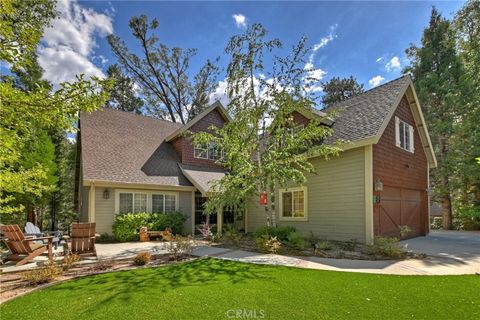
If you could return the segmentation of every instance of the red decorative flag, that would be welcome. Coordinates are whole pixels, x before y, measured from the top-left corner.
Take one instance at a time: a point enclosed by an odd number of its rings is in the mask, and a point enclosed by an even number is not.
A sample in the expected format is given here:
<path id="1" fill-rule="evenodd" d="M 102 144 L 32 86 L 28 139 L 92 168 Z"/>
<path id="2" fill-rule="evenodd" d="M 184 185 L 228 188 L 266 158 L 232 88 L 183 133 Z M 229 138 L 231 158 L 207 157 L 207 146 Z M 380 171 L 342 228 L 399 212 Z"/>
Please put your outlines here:
<path id="1" fill-rule="evenodd" d="M 260 205 L 267 205 L 267 193 L 265 192 L 261 192 L 260 195 Z"/>

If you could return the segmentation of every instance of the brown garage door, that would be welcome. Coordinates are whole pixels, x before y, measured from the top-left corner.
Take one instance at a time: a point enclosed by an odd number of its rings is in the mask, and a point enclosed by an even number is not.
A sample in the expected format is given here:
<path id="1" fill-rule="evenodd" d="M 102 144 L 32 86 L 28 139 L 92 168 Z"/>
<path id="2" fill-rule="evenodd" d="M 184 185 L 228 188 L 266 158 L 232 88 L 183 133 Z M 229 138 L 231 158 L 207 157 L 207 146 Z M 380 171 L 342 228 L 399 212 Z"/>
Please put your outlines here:
<path id="1" fill-rule="evenodd" d="M 380 203 L 375 206 L 375 235 L 400 237 L 399 226 L 409 226 L 412 230 L 405 238 L 420 236 L 425 234 L 425 219 L 426 215 L 425 208 L 425 191 L 397 188 L 385 186 L 380 197 Z"/>

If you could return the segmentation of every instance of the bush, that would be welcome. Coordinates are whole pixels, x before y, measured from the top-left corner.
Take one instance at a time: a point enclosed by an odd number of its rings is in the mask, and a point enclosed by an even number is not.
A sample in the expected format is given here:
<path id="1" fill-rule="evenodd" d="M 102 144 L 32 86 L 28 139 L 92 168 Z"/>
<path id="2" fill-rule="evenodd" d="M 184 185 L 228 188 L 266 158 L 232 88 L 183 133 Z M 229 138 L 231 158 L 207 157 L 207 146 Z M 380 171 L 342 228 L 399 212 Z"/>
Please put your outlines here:
<path id="1" fill-rule="evenodd" d="M 170 255 L 171 260 L 180 260 L 186 257 L 187 256 L 192 254 L 193 248 L 193 244 L 191 236 L 185 237 L 178 235 L 172 237 L 167 248 L 167 249 L 170 254 Z"/>
<path id="2" fill-rule="evenodd" d="M 50 282 L 61 275 L 63 271 L 62 267 L 56 264 L 52 261 L 49 261 L 47 264 L 38 269 L 28 271 L 22 274 L 22 278 L 27 281 L 29 285 L 37 285 Z"/>
<path id="3" fill-rule="evenodd" d="M 381 256 L 393 258 L 399 258 L 404 256 L 405 252 L 403 248 L 399 243 L 398 238 L 393 238 L 377 236 L 375 239 L 374 244 L 369 246 L 370 253 Z"/>
<path id="4" fill-rule="evenodd" d="M 63 262 L 62 261 L 62 266 L 63 270 L 67 270 L 71 268 L 75 263 L 81 260 L 81 257 L 77 254 L 67 254 L 69 255 L 65 256 Z"/>
<path id="5" fill-rule="evenodd" d="M 102 233 L 96 240 L 97 243 L 112 243 L 116 241 L 115 236 L 111 235 L 110 235 L 107 233 Z"/>
<path id="6" fill-rule="evenodd" d="M 399 230 L 401 238 L 402 238 L 406 237 L 410 232 L 411 234 L 412 229 L 407 225 L 402 225 L 404 226 L 399 226 Z"/>
<path id="7" fill-rule="evenodd" d="M 142 226 L 146 226 L 148 230 L 162 231 L 168 228 L 170 228 L 174 234 L 180 234 L 183 229 L 183 225 L 187 218 L 179 212 L 172 213 L 130 213 L 117 215 L 114 223 L 112 227 L 115 238 L 119 241 L 125 242 L 126 241 L 133 241 L 138 239 L 139 230 Z"/>
<path id="8" fill-rule="evenodd" d="M 338 242 L 338 245 L 341 250 L 348 251 L 354 251 L 356 247 L 359 243 L 357 239 L 350 239 L 352 240 Z"/>
<path id="9" fill-rule="evenodd" d="M 275 237 L 279 240 L 285 243 L 287 240 L 289 234 L 295 232 L 296 230 L 294 227 L 290 226 L 279 226 L 277 227 L 266 226 L 258 228 L 255 232 L 255 238 L 259 238 L 265 235 L 267 235 L 271 237 Z"/>
<path id="10" fill-rule="evenodd" d="M 464 230 L 480 230 L 480 206 L 473 206 L 471 207 L 461 207 L 456 210 L 455 211 L 453 222 L 455 229 Z"/>
<path id="11" fill-rule="evenodd" d="M 203 239 L 207 240 L 211 240 L 213 236 L 213 232 L 212 229 L 213 229 L 215 225 L 212 225 L 207 222 L 203 222 L 197 229 L 200 233 Z"/>
<path id="12" fill-rule="evenodd" d="M 226 241 L 238 244 L 241 238 L 241 236 L 237 229 L 234 225 L 230 224 L 226 224 L 224 228 L 223 237 Z"/>
<path id="13" fill-rule="evenodd" d="M 151 260 L 151 255 L 150 253 L 145 251 L 146 252 L 141 252 L 139 253 L 135 256 L 133 261 L 135 265 L 140 266 L 148 264 Z"/>
<path id="14" fill-rule="evenodd" d="M 328 241 L 326 239 L 315 244 L 315 249 L 318 250 L 331 250 L 332 248 L 332 244 Z"/>
<path id="15" fill-rule="evenodd" d="M 298 232 L 292 232 L 288 234 L 287 239 L 287 245 L 292 248 L 297 250 L 301 250 L 305 249 L 306 243 L 306 242 L 303 236 Z"/>
<path id="16" fill-rule="evenodd" d="M 435 230 L 442 229 L 443 227 L 443 218 L 441 217 L 434 217 L 430 227 Z"/>

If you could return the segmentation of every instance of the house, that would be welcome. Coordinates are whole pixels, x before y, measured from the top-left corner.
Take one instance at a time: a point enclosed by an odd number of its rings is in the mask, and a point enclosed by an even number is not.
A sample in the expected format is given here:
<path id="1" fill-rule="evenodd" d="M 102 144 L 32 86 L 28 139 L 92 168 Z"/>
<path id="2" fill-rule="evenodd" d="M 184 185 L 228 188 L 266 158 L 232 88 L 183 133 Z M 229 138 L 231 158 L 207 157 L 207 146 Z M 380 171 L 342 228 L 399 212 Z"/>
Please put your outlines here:
<path id="1" fill-rule="evenodd" d="M 429 170 L 437 165 L 421 109 L 410 76 L 404 76 L 333 106 L 339 112 L 337 118 L 325 123 L 334 129 L 332 140 L 341 139 L 347 141 L 339 157 L 327 161 L 320 158 L 311 158 L 317 173 L 307 175 L 307 184 L 276 191 L 277 221 L 279 225 L 293 225 L 301 232 L 333 240 L 355 240 L 371 244 L 375 235 L 398 236 L 400 226 L 410 226 L 410 237 L 424 235 L 429 231 L 428 219 L 429 197 Z M 221 126 L 231 119 L 218 101 L 184 126 L 174 123 L 109 109 L 81 114 L 79 123 L 76 204 L 82 221 L 96 221 L 99 233 L 110 233 L 115 215 L 127 212 L 158 212 L 179 211 L 189 217 L 183 228 L 186 233 L 195 233 L 195 226 L 206 219 L 202 209 L 212 181 L 220 178 L 226 173 L 215 161 L 222 156 L 221 152 L 208 146 L 193 146 L 182 133 L 188 131 L 196 132 L 206 130 L 212 125 Z M 213 223 L 233 223 L 248 233 L 265 224 L 265 214 L 257 199 L 248 200 L 245 212 L 223 212 L 209 217 Z M 306 123 L 318 113 L 295 112 L 292 119 L 299 123 Z"/>

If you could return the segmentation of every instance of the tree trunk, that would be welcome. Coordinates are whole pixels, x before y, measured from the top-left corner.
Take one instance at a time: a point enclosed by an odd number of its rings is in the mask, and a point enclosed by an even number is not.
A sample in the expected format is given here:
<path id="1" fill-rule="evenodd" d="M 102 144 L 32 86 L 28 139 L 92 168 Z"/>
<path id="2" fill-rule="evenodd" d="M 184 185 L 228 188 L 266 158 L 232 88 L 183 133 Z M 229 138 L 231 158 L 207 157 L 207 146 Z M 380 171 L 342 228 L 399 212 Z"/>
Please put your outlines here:
<path id="1" fill-rule="evenodd" d="M 30 223 L 36 224 L 36 217 L 34 209 L 32 206 L 28 206 L 27 213 L 27 222 L 32 222 Z"/>
<path id="2" fill-rule="evenodd" d="M 442 209 L 443 225 L 443 229 L 447 230 L 451 230 L 452 228 L 452 208 L 450 195 L 446 195 L 442 197 Z"/>

